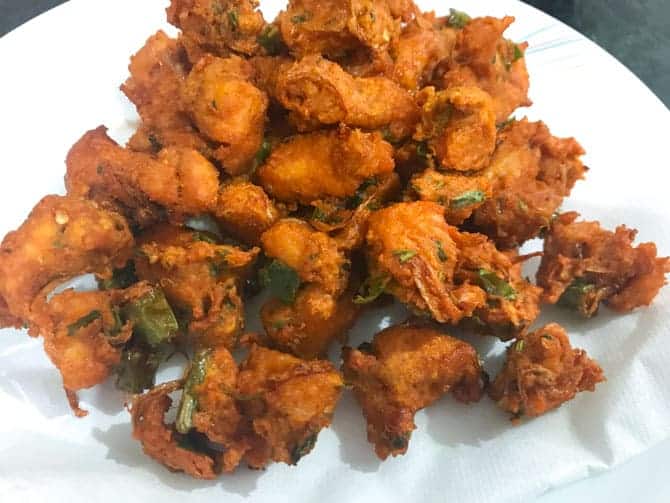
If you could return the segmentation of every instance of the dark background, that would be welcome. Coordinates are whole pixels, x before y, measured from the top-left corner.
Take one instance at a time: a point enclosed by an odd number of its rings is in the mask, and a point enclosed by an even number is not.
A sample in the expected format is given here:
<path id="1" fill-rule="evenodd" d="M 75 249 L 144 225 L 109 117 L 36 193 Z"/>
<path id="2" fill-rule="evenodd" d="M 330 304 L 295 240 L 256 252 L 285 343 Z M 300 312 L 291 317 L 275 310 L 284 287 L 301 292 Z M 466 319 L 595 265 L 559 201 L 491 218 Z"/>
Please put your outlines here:
<path id="1" fill-rule="evenodd" d="M 670 0 L 527 0 L 527 2 L 562 20 L 575 28 L 608 50 L 640 77 L 665 103 L 670 107 Z M 64 0 L 0 0 L 0 36 L 40 13 L 62 3 Z"/>

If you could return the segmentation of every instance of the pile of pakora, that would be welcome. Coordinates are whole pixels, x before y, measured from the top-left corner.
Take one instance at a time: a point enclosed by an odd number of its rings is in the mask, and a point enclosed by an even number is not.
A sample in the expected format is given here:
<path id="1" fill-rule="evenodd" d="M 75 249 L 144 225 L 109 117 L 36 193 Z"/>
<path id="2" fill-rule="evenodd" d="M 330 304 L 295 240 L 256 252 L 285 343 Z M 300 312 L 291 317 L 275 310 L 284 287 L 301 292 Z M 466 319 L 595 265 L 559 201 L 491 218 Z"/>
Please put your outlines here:
<path id="1" fill-rule="evenodd" d="M 141 122 L 125 146 L 113 141 L 102 125 L 84 134 L 67 156 L 66 195 L 44 196 L 18 230 L 8 233 L 0 248 L 0 324 L 43 337 L 45 352 L 61 373 L 63 388 L 75 415 L 85 416 L 76 393 L 113 377 L 118 388 L 128 393 L 134 435 L 147 454 L 171 470 L 210 480 L 243 464 L 258 470 L 275 461 L 294 465 L 314 448 L 320 431 L 329 426 L 342 392 L 350 388 L 360 405 L 369 440 L 381 460 L 408 451 L 416 413 L 449 393 L 466 405 L 488 396 L 515 421 L 542 415 L 605 380 L 602 368 L 582 350 L 573 348 L 564 328 L 556 324 L 532 329 L 543 304 L 559 304 L 585 318 L 595 315 L 602 304 L 622 314 L 650 304 L 665 282 L 670 259 L 658 257 L 654 243 L 632 246 L 636 232 L 622 225 L 612 232 L 559 208 L 588 170 L 581 160 L 584 150 L 574 138 L 555 138 L 544 123 L 511 117 L 517 108 L 531 105 L 524 43 L 509 41 L 503 34 L 514 18 L 473 18 L 454 9 L 444 16 L 419 10 L 411 0 L 330 1 L 292 0 L 273 22 L 265 21 L 256 0 L 171 0 L 167 20 L 181 31 L 175 39 L 159 31 L 130 59 L 130 77 L 120 88 L 135 106 Z M 393 299 L 408 307 L 409 320 L 372 335 L 359 348 L 347 347 L 347 334 L 362 314 Z M 446 333 L 455 327 L 509 342 L 502 371 L 489 379 L 473 346 Z M 536 283 L 523 275 L 521 245 L 534 238 L 545 239 Z M 156 384 L 156 372 L 176 351 L 190 355 L 190 363 L 182 379 Z M 267 299 L 258 312 L 264 333 L 246 331 L 245 304 L 263 291 Z M 85 273 L 97 277 L 98 290 L 82 291 L 62 286 Z M 339 362 L 327 360 L 341 346 Z"/>

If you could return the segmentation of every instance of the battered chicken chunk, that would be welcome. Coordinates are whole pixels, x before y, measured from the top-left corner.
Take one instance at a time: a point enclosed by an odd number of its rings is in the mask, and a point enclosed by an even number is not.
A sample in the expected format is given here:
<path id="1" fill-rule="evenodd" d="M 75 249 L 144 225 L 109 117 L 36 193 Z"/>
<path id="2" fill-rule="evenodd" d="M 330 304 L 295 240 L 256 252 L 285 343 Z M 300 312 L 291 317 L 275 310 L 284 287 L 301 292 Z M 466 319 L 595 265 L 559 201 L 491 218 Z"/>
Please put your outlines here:
<path id="1" fill-rule="evenodd" d="M 178 433 L 174 424 L 165 424 L 164 417 L 173 402 L 169 395 L 182 387 L 181 381 L 173 381 L 157 387 L 143 395 L 136 396 L 133 400 L 131 410 L 133 429 L 133 437 L 141 442 L 145 453 L 165 466 L 172 471 L 182 471 L 195 478 L 202 479 L 215 479 L 217 474 L 215 466 L 214 453 L 201 446 L 196 450 L 189 443 L 187 437 Z"/>
<path id="2" fill-rule="evenodd" d="M 488 94 L 476 87 L 452 87 L 445 91 L 436 92 L 435 88 L 429 87 L 422 90 L 418 97 L 418 101 L 422 106 L 422 120 L 414 136 L 415 140 L 425 142 L 441 168 L 464 172 L 480 170 L 488 166 L 496 145 L 496 126 L 493 102 Z"/>
<path id="3" fill-rule="evenodd" d="M 521 106 L 528 106 L 532 104 L 528 97 L 529 81 L 524 55 L 527 44 L 516 44 L 503 38 L 503 33 L 514 21 L 513 17 L 498 19 L 491 17 L 475 18 L 466 24 L 458 35 L 454 52 L 447 62 L 447 70 L 442 79 L 442 86 L 447 89 L 456 86 L 476 86 L 490 94 L 493 99 L 497 124 L 504 122 L 514 110 Z"/>
<path id="4" fill-rule="evenodd" d="M 379 133 L 364 133 L 358 130 L 342 127 L 337 130 L 320 132 L 296 136 L 274 148 L 268 160 L 258 171 L 259 182 L 270 194 L 282 201 L 310 204 L 317 200 L 329 198 L 345 198 L 353 195 L 365 180 L 375 176 L 391 173 L 394 167 L 392 146 L 383 140 Z"/>
<path id="5" fill-rule="evenodd" d="M 225 347 L 233 350 L 244 327 L 244 314 L 240 293 L 242 280 L 251 274 L 259 249 L 244 251 L 233 246 L 217 244 L 214 237 L 206 233 L 165 225 L 153 228 L 138 239 L 139 253 L 135 259 L 135 268 L 139 278 L 161 286 L 170 302 L 181 315 L 189 336 L 197 347 Z"/>
<path id="6" fill-rule="evenodd" d="M 187 215 L 206 213 L 216 206 L 218 200 L 219 178 L 218 170 L 197 151 L 185 148 L 173 147 L 163 149 L 156 158 L 148 154 L 130 151 L 121 147 L 106 134 L 106 128 L 101 127 L 87 133 L 72 147 L 67 158 L 66 186 L 70 195 L 90 198 L 105 206 L 119 210 L 136 226 L 145 227 L 163 219 L 166 212 L 171 219 L 179 221 Z"/>
<path id="7" fill-rule="evenodd" d="M 332 57 L 342 56 L 348 51 L 361 47 L 379 50 L 387 47 L 392 38 L 399 32 L 400 22 L 393 17 L 387 0 L 329 0 L 325 2 L 317 0 L 289 0 L 288 7 L 277 17 L 282 36 L 292 53 L 298 57 L 310 54 L 323 54 Z"/>
<path id="8" fill-rule="evenodd" d="M 167 10 L 168 22 L 181 29 L 183 42 L 189 50 L 189 55 L 192 61 L 196 62 L 204 53 L 211 53 L 220 56 L 227 56 L 231 51 L 250 55 L 260 51 L 257 39 L 266 24 L 261 12 L 257 9 L 259 2 L 254 0 L 172 0 Z"/>
<path id="9" fill-rule="evenodd" d="M 585 351 L 572 348 L 565 330 L 557 324 L 551 324 L 520 338 L 508 348 L 505 365 L 488 390 L 489 395 L 504 410 L 514 415 L 514 419 L 524 416 L 535 417 L 559 406 L 572 398 L 580 391 L 594 391 L 596 384 L 605 380 L 602 369 L 596 362 L 588 357 Z"/>
<path id="10" fill-rule="evenodd" d="M 457 400 L 466 403 L 477 401 L 481 398 L 483 385 L 479 360 L 474 348 L 466 343 L 432 329 L 406 326 L 395 326 L 376 334 L 371 344 L 366 344 L 357 350 L 345 347 L 343 354 L 343 369 L 346 381 L 351 384 L 367 421 L 368 441 L 374 444 L 376 453 L 380 459 L 405 454 L 408 448 L 412 431 L 416 428 L 413 419 L 416 412 L 430 405 L 450 391 Z"/>
<path id="11" fill-rule="evenodd" d="M 219 202 L 215 214 L 216 218 L 224 230 L 248 244 L 253 245 L 260 243 L 260 235 L 267 230 L 278 220 L 280 213 L 273 202 L 261 187 L 240 179 L 232 182 L 222 187 L 219 196 Z"/>
<path id="12" fill-rule="evenodd" d="M 307 223 L 298 219 L 284 219 L 279 221 L 263 234 L 261 238 L 263 249 L 266 255 L 277 260 L 282 264 L 294 270 L 303 282 L 318 284 L 327 294 L 338 295 L 345 290 L 348 279 L 349 262 L 345 256 L 338 248 L 337 241 L 326 234 L 315 230 Z"/>
<path id="13" fill-rule="evenodd" d="M 184 91 L 184 98 L 187 109 L 200 132 L 220 146 L 214 151 L 215 158 L 221 162 L 225 171 L 232 175 L 237 175 L 249 170 L 256 155 L 262 145 L 268 101 L 267 95 L 250 82 L 254 70 L 249 62 L 236 56 L 224 59 L 206 55 L 196 64 L 188 77 Z"/>
<path id="14" fill-rule="evenodd" d="M 491 180 L 493 197 L 475 210 L 471 223 L 474 229 L 487 235 L 501 248 L 514 248 L 539 235 L 540 231 L 548 227 L 554 213 L 560 206 L 564 198 L 568 196 L 577 180 L 582 179 L 587 170 L 579 158 L 585 153 L 578 142 L 572 138 L 563 139 L 552 136 L 543 122 L 530 122 L 525 119 L 521 121 L 513 121 L 502 129 L 498 135 L 497 146 L 489 166 L 482 174 Z"/>
<path id="15" fill-rule="evenodd" d="M 354 323 L 360 311 L 360 306 L 354 304 L 352 292 L 346 292 L 339 298 L 327 293 L 319 285 L 308 285 L 299 291 L 293 304 L 287 304 L 276 299 L 271 300 L 263 306 L 260 313 L 264 328 L 271 345 L 304 359 L 312 359 L 324 357 L 332 343 L 337 340 L 345 343 L 348 331 Z"/>
<path id="16" fill-rule="evenodd" d="M 599 222 L 577 222 L 578 212 L 569 212 L 561 215 L 554 220 L 545 240 L 543 257 L 537 278 L 538 284 L 544 288 L 543 301 L 550 303 L 560 302 L 578 310 L 585 318 L 596 314 L 601 301 L 618 312 L 625 312 L 650 304 L 666 282 L 664 275 L 670 271 L 670 257 L 658 258 L 655 243 L 645 243 L 632 247 L 637 232 L 622 225 L 613 232 L 601 228 Z"/>
<path id="17" fill-rule="evenodd" d="M 367 285 L 374 284 L 377 296 L 383 291 L 390 293 L 419 313 L 432 316 L 436 321 L 455 323 L 470 317 L 486 333 L 507 339 L 524 330 L 538 315 L 539 290 L 521 278 L 519 265 L 514 263 L 508 256 L 500 252 L 482 235 L 463 233 L 445 223 L 443 206 L 430 202 L 398 203 L 376 212 L 370 218 L 366 250 L 370 275 Z"/>
<path id="18" fill-rule="evenodd" d="M 103 210 L 96 203 L 71 196 L 65 197 L 51 195 L 44 198 L 37 204 L 20 228 L 6 235 L 0 247 L 0 297 L 7 313 L 0 321 L 2 325 L 17 325 L 17 321 L 29 322 L 32 317 L 32 304 L 41 292 L 55 288 L 61 282 L 79 275 L 94 272 L 103 276 L 110 276 L 113 268 L 123 266 L 132 252 L 133 238 L 126 222 L 119 214 Z"/>
<path id="19" fill-rule="evenodd" d="M 297 122 L 298 128 L 303 130 L 314 129 L 322 125 L 343 123 L 349 126 L 370 129 L 387 128 L 392 136 L 399 139 L 410 136 L 418 119 L 418 109 L 410 93 L 391 80 L 385 77 L 356 78 L 346 72 L 337 64 L 317 56 L 308 56 L 285 68 L 277 78 L 274 93 L 279 102 L 292 113 Z"/>
<path id="20" fill-rule="evenodd" d="M 238 391 L 245 399 L 240 402 L 244 414 L 250 418 L 254 432 L 264 443 L 246 454 L 246 459 L 252 467 L 260 468 L 270 460 L 294 465 L 313 448 L 320 430 L 330 425 L 334 410 L 344 386 L 341 375 L 330 362 L 321 360 L 305 361 L 290 355 L 253 345 L 245 362 L 241 365 L 238 380 Z"/>

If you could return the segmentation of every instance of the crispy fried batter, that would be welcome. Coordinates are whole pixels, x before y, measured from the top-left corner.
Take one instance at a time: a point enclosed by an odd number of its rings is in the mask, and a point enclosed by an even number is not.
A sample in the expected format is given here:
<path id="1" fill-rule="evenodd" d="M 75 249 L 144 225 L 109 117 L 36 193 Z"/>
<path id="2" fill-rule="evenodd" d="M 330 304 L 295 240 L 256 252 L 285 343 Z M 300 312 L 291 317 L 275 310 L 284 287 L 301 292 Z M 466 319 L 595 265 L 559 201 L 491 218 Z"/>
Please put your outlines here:
<path id="1" fill-rule="evenodd" d="M 298 219 L 284 219 L 279 221 L 261 236 L 261 240 L 265 254 L 282 262 L 295 270 L 302 281 L 320 285 L 326 293 L 338 295 L 345 290 L 349 276 L 348 272 L 349 262 L 342 252 L 338 248 L 337 242 L 326 234 L 315 230 L 307 223 Z"/>
<path id="2" fill-rule="evenodd" d="M 617 312 L 625 312 L 650 304 L 666 282 L 664 275 L 670 271 L 670 258 L 658 258 L 655 243 L 643 243 L 634 248 L 632 244 L 637 232 L 622 225 L 613 232 L 602 229 L 598 222 L 575 222 L 580 215 L 574 211 L 560 215 L 552 223 L 544 244 L 544 254 L 538 274 L 538 284 L 544 288 L 543 301 L 550 303 L 561 302 L 579 310 L 584 316 L 590 317 L 597 312 L 600 302 L 604 302 Z"/>
<path id="3" fill-rule="evenodd" d="M 260 315 L 267 335 L 272 345 L 283 351 L 288 352 L 304 359 L 312 359 L 324 357 L 331 344 L 336 340 L 345 342 L 348 331 L 354 323 L 360 311 L 360 307 L 353 303 L 353 293 L 348 291 L 338 298 L 326 292 L 318 285 L 309 285 L 299 291 L 293 304 L 286 304 L 274 298 L 263 306 Z"/>
<path id="4" fill-rule="evenodd" d="M 9 233 L 4 239 L 0 248 L 0 295 L 10 316 L 2 316 L 1 323 L 15 325 L 18 318 L 28 323 L 32 318 L 31 305 L 41 292 L 56 287 L 58 283 L 82 274 L 94 272 L 103 276 L 111 276 L 112 268 L 123 266 L 132 252 L 133 238 L 126 222 L 119 214 L 103 210 L 96 203 L 70 196 L 64 197 L 51 195 L 44 198 L 38 203 L 18 230 Z"/>
<path id="5" fill-rule="evenodd" d="M 287 109 L 293 113 L 298 122 L 299 129 L 308 130 L 323 125 L 343 123 L 349 126 L 371 129 L 388 128 L 394 138 L 403 138 L 411 134 L 418 119 L 418 109 L 411 96 L 408 92 L 390 79 L 383 77 L 355 78 L 347 73 L 337 64 L 326 60 L 318 56 L 307 56 L 285 69 L 277 78 L 274 92 L 279 102 Z"/>
<path id="6" fill-rule="evenodd" d="M 551 324 L 524 336 L 508 348 L 505 366 L 487 391 L 491 397 L 502 409 L 511 413 L 516 420 L 523 415 L 534 417 L 558 407 L 582 391 L 594 391 L 596 384 L 605 380 L 601 367 L 582 350 L 572 348 L 565 330 L 557 324 Z"/>
<path id="7" fill-rule="evenodd" d="M 476 87 L 452 87 L 445 91 L 436 92 L 435 88 L 429 86 L 420 92 L 417 99 L 422 108 L 422 119 L 414 136 L 415 140 L 427 142 L 428 148 L 433 152 L 440 167 L 463 172 L 478 171 L 488 166 L 496 145 L 496 123 L 492 100 L 488 94 Z"/>
<path id="8" fill-rule="evenodd" d="M 503 38 L 503 33 L 514 21 L 513 17 L 498 19 L 491 17 L 473 19 L 459 32 L 454 53 L 448 63 L 448 69 L 442 80 L 442 85 L 448 89 L 454 86 L 478 86 L 493 97 L 497 123 L 503 123 L 514 110 L 521 106 L 530 106 L 532 103 L 528 97 L 529 79 L 524 56 L 526 44 L 515 44 Z"/>
<path id="9" fill-rule="evenodd" d="M 489 166 L 482 174 L 491 180 L 493 197 L 475 211 L 471 222 L 474 229 L 487 235 L 503 248 L 513 248 L 536 236 L 549 225 L 554 212 L 558 209 L 564 198 L 568 196 L 577 180 L 582 179 L 587 170 L 579 158 L 585 153 L 574 138 L 561 139 L 553 136 L 542 122 L 531 122 L 525 120 L 512 122 L 499 133 L 496 150 Z"/>
<path id="10" fill-rule="evenodd" d="M 343 355 L 345 380 L 352 385 L 367 421 L 368 441 L 374 444 L 376 453 L 380 459 L 404 454 L 407 450 L 412 431 L 416 428 L 413 419 L 417 411 L 430 405 L 448 392 L 452 392 L 455 398 L 465 403 L 477 401 L 482 397 L 482 373 L 474 347 L 433 329 L 395 326 L 378 333 L 370 343 L 358 349 L 345 348 Z"/>
<path id="11" fill-rule="evenodd" d="M 289 355 L 253 345 L 248 357 L 241 366 L 238 378 L 238 393 L 250 399 L 241 401 L 241 406 L 245 414 L 252 418 L 253 431 L 264 441 L 264 445 L 246 454 L 246 459 L 252 467 L 260 468 L 270 460 L 294 465 L 313 448 L 320 430 L 329 426 L 344 385 L 341 375 L 330 362 L 318 360 L 308 362 Z"/>
<path id="12" fill-rule="evenodd" d="M 260 250 L 255 248 L 247 252 L 231 246 L 209 242 L 213 238 L 200 232 L 165 225 L 155 227 L 137 239 L 141 253 L 135 258 L 135 268 L 139 278 L 161 286 L 171 304 L 181 313 L 188 325 L 189 336 L 198 347 L 215 347 L 222 346 L 233 350 L 244 327 L 244 317 L 242 301 L 240 297 L 241 281 L 249 275 Z"/>
<path id="13" fill-rule="evenodd" d="M 364 181 L 374 176 L 387 174 L 393 171 L 392 146 L 384 141 L 379 133 L 364 133 L 358 130 L 342 127 L 337 130 L 296 136 L 279 145 L 274 149 L 268 160 L 258 171 L 259 182 L 270 194 L 282 201 L 309 204 L 317 200 L 328 198 L 345 198 L 353 195 Z"/>
<path id="14" fill-rule="evenodd" d="M 221 162 L 225 171 L 232 175 L 238 175 L 251 169 L 253 161 L 262 144 L 265 124 L 265 116 L 268 106 L 268 99 L 264 92 L 253 85 L 250 81 L 253 74 L 253 68 L 249 62 L 236 56 L 224 59 L 206 55 L 195 66 L 188 77 L 184 91 L 186 107 L 199 131 L 211 140 L 220 144 L 213 154 Z"/>

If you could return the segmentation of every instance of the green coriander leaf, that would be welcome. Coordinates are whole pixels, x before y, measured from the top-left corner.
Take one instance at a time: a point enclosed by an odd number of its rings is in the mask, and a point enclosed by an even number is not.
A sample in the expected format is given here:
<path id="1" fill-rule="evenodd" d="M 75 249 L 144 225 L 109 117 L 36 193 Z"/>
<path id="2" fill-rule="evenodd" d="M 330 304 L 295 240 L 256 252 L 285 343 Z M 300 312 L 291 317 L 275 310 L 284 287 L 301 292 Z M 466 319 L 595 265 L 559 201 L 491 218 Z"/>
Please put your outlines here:
<path id="1" fill-rule="evenodd" d="M 518 353 L 519 352 L 523 351 L 524 345 L 525 344 L 523 340 L 519 340 L 519 341 L 515 343 L 515 349 Z"/>
<path id="2" fill-rule="evenodd" d="M 471 17 L 467 14 L 461 11 L 454 9 L 450 9 L 450 14 L 448 20 L 449 25 L 452 27 L 462 29 L 471 21 Z"/>
<path id="3" fill-rule="evenodd" d="M 258 42 L 270 56 L 276 55 L 280 52 L 283 45 L 279 29 L 276 25 L 268 25 L 263 30 L 257 39 Z"/>
<path id="4" fill-rule="evenodd" d="M 517 44 L 514 44 L 513 49 L 513 57 L 512 62 L 515 62 L 524 57 L 524 53 L 521 49 Z"/>
<path id="5" fill-rule="evenodd" d="M 288 304 L 293 303 L 294 300 L 301 283 L 298 273 L 292 268 L 278 260 L 274 260 L 259 272 L 259 278 L 263 287 L 268 288 L 273 296 Z"/>
<path id="6" fill-rule="evenodd" d="M 404 263 L 410 260 L 415 256 L 417 255 L 417 252 L 416 252 L 412 250 L 395 250 L 394 252 L 393 250 L 393 255 L 397 257 L 400 262 L 400 263 Z"/>
<path id="7" fill-rule="evenodd" d="M 464 193 L 450 200 L 450 208 L 456 210 L 465 208 L 482 202 L 487 198 L 484 192 L 477 190 L 472 190 Z"/>
<path id="8" fill-rule="evenodd" d="M 386 287 L 389 283 L 391 279 L 389 276 L 380 276 L 376 277 L 368 277 L 364 283 L 361 286 L 358 293 L 353 300 L 354 303 L 360 305 L 371 303 L 384 293 Z"/>

